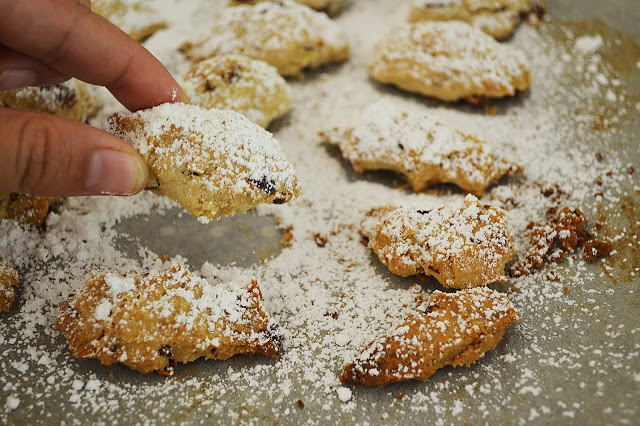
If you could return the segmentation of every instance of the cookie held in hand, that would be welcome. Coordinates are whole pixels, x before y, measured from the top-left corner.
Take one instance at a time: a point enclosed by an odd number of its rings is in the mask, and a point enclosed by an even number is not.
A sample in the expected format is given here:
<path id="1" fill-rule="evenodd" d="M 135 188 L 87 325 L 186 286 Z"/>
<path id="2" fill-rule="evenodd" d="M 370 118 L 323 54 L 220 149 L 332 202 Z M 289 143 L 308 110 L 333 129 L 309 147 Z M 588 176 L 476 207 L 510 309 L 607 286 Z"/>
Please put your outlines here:
<path id="1" fill-rule="evenodd" d="M 133 113 L 117 113 L 107 119 L 104 129 L 128 142 L 141 153 L 150 169 L 149 189 L 173 199 L 204 223 L 217 218 L 221 215 L 231 215 L 237 212 L 245 212 L 261 203 L 282 204 L 299 195 L 299 186 L 293 167 L 286 158 L 277 142 L 271 134 L 239 113 L 229 110 L 205 109 L 197 106 L 178 103 L 162 105 Z"/>

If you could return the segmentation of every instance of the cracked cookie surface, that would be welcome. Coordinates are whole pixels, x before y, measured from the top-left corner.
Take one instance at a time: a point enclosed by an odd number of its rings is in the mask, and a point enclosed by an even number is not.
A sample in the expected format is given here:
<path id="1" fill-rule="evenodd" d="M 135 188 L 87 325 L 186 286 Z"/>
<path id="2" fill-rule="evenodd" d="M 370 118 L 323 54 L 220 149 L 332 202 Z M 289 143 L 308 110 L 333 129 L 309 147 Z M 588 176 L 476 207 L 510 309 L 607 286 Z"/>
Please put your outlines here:
<path id="1" fill-rule="evenodd" d="M 363 111 L 361 120 L 355 127 L 344 130 L 336 129 L 321 134 L 327 141 L 339 147 L 343 155 L 350 163 L 356 172 L 361 173 L 368 170 L 390 170 L 401 174 L 408 182 L 414 191 L 419 192 L 432 185 L 440 183 L 453 183 L 464 190 L 480 197 L 488 187 L 506 175 L 511 176 L 521 171 L 522 167 L 498 156 L 490 146 L 479 138 L 451 129 L 436 121 L 428 114 L 402 109 L 382 100 Z"/>
<path id="2" fill-rule="evenodd" d="M 450 293 L 434 291 L 426 305 L 413 312 L 399 325 L 367 346 L 356 358 L 354 362 L 344 367 L 344 371 L 340 378 L 341 382 L 367 386 L 384 386 L 392 383 L 410 380 L 426 380 L 440 368 L 450 365 L 455 367 L 472 364 L 497 345 L 504 335 L 505 329 L 517 320 L 518 315 L 509 299 L 505 295 L 484 287 Z"/>
<path id="3" fill-rule="evenodd" d="M 520 15 L 533 12 L 540 17 L 546 12 L 546 0 L 413 0 L 409 15 L 409 21 L 414 22 L 426 20 L 443 21 L 455 20 L 466 22 L 497 39 L 503 39 L 512 35 L 521 19 Z"/>
<path id="4" fill-rule="evenodd" d="M 341 62 L 349 56 L 349 47 L 345 34 L 340 27 L 323 13 L 317 12 L 292 0 L 283 0 L 275 2 L 262 2 L 255 5 L 243 5 L 226 8 L 217 15 L 210 30 L 200 36 L 198 40 L 183 44 L 184 53 L 193 61 L 198 61 L 224 54 L 240 54 L 264 61 L 276 67 L 282 76 L 301 76 L 304 69 L 319 67 L 326 64 Z"/>
<path id="5" fill-rule="evenodd" d="M 338 15 L 342 10 L 347 0 L 294 0 L 297 2 L 307 6 L 319 12 L 323 12 L 332 17 Z M 265 1 L 274 1 L 272 0 L 235 0 L 230 3 L 236 5 L 247 4 L 254 4 Z"/>
<path id="6" fill-rule="evenodd" d="M 530 69 L 524 54 L 510 46 L 499 43 L 490 36 L 464 22 L 454 21 L 430 21 L 402 25 L 392 30 L 375 46 L 373 58 L 369 66 L 370 75 L 379 82 L 394 85 L 407 91 L 449 102 L 463 100 L 472 104 L 484 104 L 488 99 L 513 96 L 528 89 L 531 84 Z"/>
<path id="7" fill-rule="evenodd" d="M 432 276 L 443 286 L 458 289 L 477 287 L 496 282 L 503 282 L 509 280 L 504 271 L 505 264 L 515 255 L 513 234 L 508 227 L 505 213 L 498 208 L 481 204 L 477 198 L 468 194 L 464 199 L 436 209 L 420 210 L 410 207 L 386 206 L 370 210 L 362 223 L 361 233 L 368 241 L 367 245 L 377 254 L 379 259 L 395 274 L 404 277 L 423 274 Z"/>
<path id="8" fill-rule="evenodd" d="M 184 78 L 184 89 L 192 103 L 208 109 L 214 108 L 234 110 L 244 115 L 255 123 L 265 128 L 274 120 L 288 112 L 291 108 L 292 102 L 290 90 L 285 80 L 278 72 L 276 68 L 262 61 L 252 59 L 242 55 L 222 55 L 202 61 L 194 65 Z"/>
<path id="9" fill-rule="evenodd" d="M 153 2 L 146 2 L 139 0 L 92 0 L 91 5 L 92 11 L 102 16 L 121 29 L 134 39 L 138 41 L 144 40 L 152 35 L 157 31 L 166 27 L 166 22 L 160 18 L 158 13 L 151 4 Z"/>
<path id="10" fill-rule="evenodd" d="M 104 365 L 120 363 L 143 373 L 158 371 L 171 375 L 176 362 L 186 363 L 202 357 L 209 359 L 226 359 L 236 354 L 262 354 L 272 357 L 277 356 L 281 348 L 282 337 L 277 326 L 263 308 L 261 292 L 256 282 L 244 283 L 237 282 L 214 285 L 194 275 L 180 264 L 170 268 L 146 274 L 132 272 L 124 275 L 110 272 L 95 271 L 89 274 L 84 287 L 75 297 L 61 305 L 60 314 L 56 321 L 56 329 L 64 333 L 75 356 L 82 359 L 96 358 Z"/>

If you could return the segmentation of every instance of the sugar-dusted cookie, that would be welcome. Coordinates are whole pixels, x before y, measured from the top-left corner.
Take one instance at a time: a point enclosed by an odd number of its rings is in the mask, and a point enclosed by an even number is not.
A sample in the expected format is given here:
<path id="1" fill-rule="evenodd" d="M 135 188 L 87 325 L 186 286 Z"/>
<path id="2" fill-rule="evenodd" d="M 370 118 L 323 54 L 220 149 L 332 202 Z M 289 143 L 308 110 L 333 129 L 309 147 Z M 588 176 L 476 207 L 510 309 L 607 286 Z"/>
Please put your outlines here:
<path id="1" fill-rule="evenodd" d="M 488 35 L 464 22 L 454 21 L 429 21 L 402 25 L 389 32 L 385 38 L 376 45 L 369 69 L 371 77 L 382 83 L 395 85 L 404 90 L 451 102 L 461 100 L 474 104 L 480 104 L 490 98 L 498 98 L 515 95 L 528 89 L 531 83 L 530 70 L 524 54 L 510 46 L 498 42 Z"/>
<path id="2" fill-rule="evenodd" d="M 0 192 L 0 220 L 5 219 L 15 220 L 22 225 L 30 225 L 34 227 L 39 227 L 43 225 L 53 205 L 58 202 L 61 198 L 49 197 L 44 197 L 26 194 L 6 193 Z"/>
<path id="3" fill-rule="evenodd" d="M 56 329 L 63 332 L 75 356 L 82 359 L 95 358 L 107 366 L 118 362 L 143 373 L 162 371 L 171 373 L 176 362 L 186 363 L 201 357 L 209 359 L 226 359 L 236 354 L 262 354 L 272 357 L 278 356 L 281 347 L 282 337 L 277 326 L 263 309 L 261 292 L 256 282 L 213 285 L 204 279 L 195 276 L 183 266 L 177 265 L 171 268 L 145 274 L 131 273 L 124 275 L 108 272 L 92 272 L 78 295 L 61 305 L 61 312 L 56 322 Z"/>
<path id="4" fill-rule="evenodd" d="M 140 0 L 93 0 L 91 3 L 92 11 L 102 16 L 121 29 L 134 39 L 139 41 L 149 37 L 157 31 L 166 27 L 166 22 L 159 15 L 157 11 L 151 4 L 153 2 L 147 2 Z"/>
<path id="5" fill-rule="evenodd" d="M 346 0 L 294 0 L 299 3 L 303 4 L 317 11 L 326 13 L 330 16 L 336 16 L 341 12 Z M 233 0 L 229 3 L 233 5 L 250 4 L 255 4 L 264 1 L 278 1 L 276 0 Z"/>
<path id="6" fill-rule="evenodd" d="M 497 39 L 503 39 L 511 35 L 520 21 L 520 15 L 532 12 L 541 17 L 546 12 L 546 0 L 413 0 L 408 20 L 412 22 L 427 20 L 432 21 L 446 21 L 453 20 L 466 22 Z"/>
<path id="7" fill-rule="evenodd" d="M 195 41 L 183 44 L 183 50 L 190 59 L 198 61 L 222 54 L 242 54 L 253 58 L 262 60 L 275 66 L 283 76 L 300 76 L 304 68 L 316 68 L 324 64 L 340 62 L 348 58 L 349 46 L 344 33 L 339 26 L 323 13 L 317 12 L 292 0 L 281 0 L 272 2 L 261 2 L 254 6 L 244 5 L 227 8 L 220 12 L 212 22 L 212 28 Z"/>
<path id="8" fill-rule="evenodd" d="M 283 204 L 299 194 L 299 185 L 292 166 L 282 152 L 280 146 L 271 134 L 235 111 L 228 110 L 206 109 L 193 105 L 179 103 L 163 105 L 134 113 L 116 113 L 106 120 L 105 129 L 128 142 L 138 150 L 145 159 L 150 169 L 149 189 L 173 199 L 204 223 L 223 215 L 245 212 L 261 203 Z"/>
<path id="9" fill-rule="evenodd" d="M 410 313 L 406 320 L 385 335 L 373 341 L 357 356 L 355 362 L 345 366 L 344 371 L 340 378 L 341 382 L 367 386 L 384 386 L 388 384 L 415 379 L 425 381 L 438 369 L 448 365 L 454 366 L 471 365 L 488 351 L 494 348 L 504 335 L 505 329 L 519 318 L 509 299 L 504 295 L 485 287 L 451 293 L 433 292 L 428 303 L 415 312 Z"/>
<path id="10" fill-rule="evenodd" d="M 418 192 L 433 184 L 442 183 L 454 183 L 464 190 L 478 196 L 482 195 L 485 189 L 505 175 L 512 175 L 519 172 L 522 168 L 502 158 L 492 151 L 490 146 L 480 139 L 446 127 L 433 119 L 429 114 L 403 109 L 383 100 L 368 107 L 363 113 L 359 124 L 353 128 L 342 130 L 337 129 L 321 133 L 329 142 L 337 145 L 356 172 L 361 173 L 367 170 L 391 170 L 403 175 L 414 190 Z"/>
<path id="11" fill-rule="evenodd" d="M 4 261 L 0 260 L 0 312 L 8 311 L 11 307 L 15 298 L 15 288 L 19 282 L 18 274 L 11 265 Z"/>
<path id="12" fill-rule="evenodd" d="M 292 101 L 289 87 L 284 79 L 273 66 L 259 60 L 252 59 L 242 55 L 222 55 L 196 63 L 186 75 L 184 79 L 184 89 L 193 104 L 206 108 L 230 109 L 241 113 L 255 123 L 266 128 L 275 119 L 281 116 L 290 110 Z"/>
<path id="13" fill-rule="evenodd" d="M 63 117 L 85 122 L 96 115 L 98 110 L 101 105 L 92 87 L 78 79 L 72 79 L 62 83 L 49 86 L 29 87 L 8 91 L 0 92 L 0 107 L 7 107 L 17 109 L 38 111 L 52 114 Z"/>
<path id="14" fill-rule="evenodd" d="M 470 194 L 464 199 L 440 208 L 429 210 L 418 210 L 407 207 L 386 206 L 371 210 L 363 221 L 361 230 L 362 236 L 368 239 L 368 246 L 393 273 L 404 277 L 422 274 L 434 276 L 443 286 L 458 289 L 470 288 L 507 280 L 504 270 L 505 264 L 515 255 L 514 237 L 507 225 L 506 215 L 498 208 L 481 204 L 477 198 Z"/>

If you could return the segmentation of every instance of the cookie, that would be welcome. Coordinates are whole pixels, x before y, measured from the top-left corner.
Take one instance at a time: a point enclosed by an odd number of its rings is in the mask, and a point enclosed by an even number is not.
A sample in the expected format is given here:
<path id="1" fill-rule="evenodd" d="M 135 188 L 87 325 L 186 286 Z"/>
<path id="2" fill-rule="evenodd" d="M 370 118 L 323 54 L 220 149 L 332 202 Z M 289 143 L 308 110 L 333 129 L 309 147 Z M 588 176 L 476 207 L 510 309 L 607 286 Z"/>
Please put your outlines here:
<path id="1" fill-rule="evenodd" d="M 255 123 L 265 128 L 274 120 L 288 112 L 291 108 L 292 101 L 289 87 L 284 79 L 278 72 L 276 68 L 262 61 L 256 60 L 240 55 L 222 55 L 196 63 L 185 76 L 183 87 L 193 104 L 206 108 L 230 109 L 241 113 Z"/>
<path id="2" fill-rule="evenodd" d="M 0 260 L 0 312 L 8 311 L 11 307 L 15 298 L 15 287 L 18 285 L 19 281 L 18 273 L 14 270 L 12 266 L 6 262 Z"/>
<path id="3" fill-rule="evenodd" d="M 323 12 L 332 17 L 337 15 L 341 12 L 346 1 L 344 0 L 296 0 L 297 2 L 305 5 L 319 12 Z M 232 5 L 251 4 L 255 4 L 264 1 L 275 1 L 273 0 L 236 0 L 229 3 Z"/>
<path id="4" fill-rule="evenodd" d="M 101 105 L 92 87 L 78 79 L 71 79 L 66 82 L 50 86 L 28 87 L 4 92 L 0 92 L 0 107 L 6 107 L 16 109 L 37 111 L 85 122 L 94 117 Z"/>
<path id="5" fill-rule="evenodd" d="M 62 304 L 55 328 L 64 333 L 74 356 L 82 359 L 96 358 L 104 365 L 120 363 L 143 373 L 158 371 L 172 374 L 176 362 L 186 363 L 200 358 L 224 360 L 236 354 L 262 354 L 275 358 L 281 350 L 282 338 L 277 326 L 264 310 L 260 289 L 255 281 L 246 284 L 232 283 L 213 285 L 204 279 L 195 276 L 183 266 L 177 265 L 170 268 L 146 274 L 132 272 L 125 275 L 95 271 L 90 273 L 82 290 L 69 301 Z"/>
<path id="6" fill-rule="evenodd" d="M 166 27 L 166 22 L 160 18 L 159 14 L 149 3 L 139 0 L 92 0 L 91 5 L 92 11 L 102 16 L 121 29 L 134 39 L 138 41 L 144 40 L 152 35 L 157 31 Z"/>
<path id="7" fill-rule="evenodd" d="M 413 0 L 409 15 L 409 21 L 413 22 L 422 21 L 446 21 L 453 20 L 465 22 L 497 39 L 503 39 L 512 35 L 520 21 L 520 15 L 532 12 L 539 16 L 545 15 L 546 7 L 546 0 Z"/>
<path id="8" fill-rule="evenodd" d="M 372 78 L 381 83 L 392 84 L 407 91 L 449 102 L 464 100 L 472 104 L 485 104 L 487 99 L 513 96 L 528 89 L 531 83 L 530 70 L 524 54 L 510 46 L 498 42 L 490 36 L 464 22 L 452 21 L 430 21 L 403 25 L 392 30 L 375 48 L 369 71 Z"/>
<path id="9" fill-rule="evenodd" d="M 465 199 L 437 209 L 419 210 L 407 207 L 386 206 L 370 210 L 362 223 L 361 233 L 368 241 L 367 245 L 377 254 L 379 258 L 393 273 L 404 277 L 422 274 L 432 276 L 445 287 L 460 289 L 476 287 L 495 282 L 503 282 L 509 280 L 504 272 L 505 265 L 515 254 L 513 234 L 508 227 L 505 213 L 498 208 L 481 204 L 477 198 L 468 194 Z"/>
<path id="10" fill-rule="evenodd" d="M 506 329 L 518 319 L 518 315 L 509 299 L 504 295 L 490 289 L 483 287 L 453 293 L 433 292 L 427 305 L 412 313 L 397 327 L 371 343 L 359 354 L 354 362 L 346 366 L 340 378 L 342 382 L 365 386 L 383 386 L 393 383 L 415 379 L 425 381 L 439 369 L 448 365 L 456 367 L 465 365 L 470 366 L 487 352 L 495 347 L 502 338 Z"/>
<path id="11" fill-rule="evenodd" d="M 26 194 L 6 193 L 0 192 L 0 220 L 5 219 L 15 220 L 22 225 L 29 225 L 38 228 L 44 224 L 49 213 L 54 205 L 62 199 L 53 197 L 44 197 Z"/>
<path id="12" fill-rule="evenodd" d="M 451 130 L 435 120 L 428 114 L 402 109 L 384 101 L 380 101 L 366 108 L 359 123 L 356 127 L 344 130 L 336 129 L 321 134 L 328 142 L 338 146 L 355 171 L 359 173 L 369 170 L 390 170 L 403 175 L 414 191 L 419 192 L 431 185 L 441 183 L 453 183 L 464 190 L 477 196 L 481 196 L 488 186 L 496 182 L 502 177 L 520 172 L 523 168 L 500 157 L 483 140 L 456 130 Z"/>
<path id="13" fill-rule="evenodd" d="M 194 42 L 188 42 L 181 46 L 188 58 L 196 62 L 223 54 L 240 54 L 264 61 L 276 67 L 282 76 L 301 76 L 304 69 L 319 67 L 326 64 L 341 62 L 349 56 L 349 46 L 344 33 L 339 26 L 323 13 L 317 12 L 292 0 L 282 0 L 271 2 L 261 2 L 254 6 L 246 5 L 226 8 L 218 14 L 211 29 Z"/>
<path id="14" fill-rule="evenodd" d="M 212 109 L 208 110 L 197 106 L 179 103 L 167 104 L 133 113 L 116 113 L 106 120 L 105 129 L 128 142 L 139 151 L 149 166 L 150 174 L 148 188 L 177 202 L 204 223 L 223 215 L 245 212 L 261 203 L 282 204 L 299 195 L 299 185 L 293 168 L 282 152 L 279 144 L 271 134 L 235 111 Z"/>

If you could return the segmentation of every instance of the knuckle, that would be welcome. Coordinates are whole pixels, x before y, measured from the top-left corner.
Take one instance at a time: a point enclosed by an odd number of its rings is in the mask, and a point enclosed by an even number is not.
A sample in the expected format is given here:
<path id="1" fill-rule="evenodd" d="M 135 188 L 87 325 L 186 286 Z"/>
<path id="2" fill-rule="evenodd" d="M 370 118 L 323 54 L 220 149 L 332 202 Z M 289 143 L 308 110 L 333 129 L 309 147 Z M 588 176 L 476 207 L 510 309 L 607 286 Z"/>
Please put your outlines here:
<path id="1" fill-rule="evenodd" d="M 55 148 L 58 137 L 58 133 L 55 127 L 48 117 L 27 117 L 19 124 L 18 141 L 18 152 L 15 169 L 17 173 L 19 185 L 18 192 L 26 193 L 40 192 L 53 184 L 58 176 L 60 168 L 56 161 Z"/>

